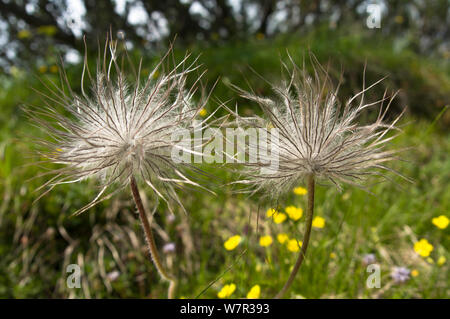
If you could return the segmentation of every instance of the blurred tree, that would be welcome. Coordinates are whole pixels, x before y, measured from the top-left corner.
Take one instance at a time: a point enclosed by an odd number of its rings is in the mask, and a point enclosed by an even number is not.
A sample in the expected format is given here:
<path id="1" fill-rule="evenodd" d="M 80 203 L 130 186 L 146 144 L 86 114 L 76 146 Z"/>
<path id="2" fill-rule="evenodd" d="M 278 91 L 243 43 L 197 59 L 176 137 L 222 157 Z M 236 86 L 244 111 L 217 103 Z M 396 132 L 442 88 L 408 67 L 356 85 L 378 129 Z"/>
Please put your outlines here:
<path id="1" fill-rule="evenodd" d="M 97 49 L 97 39 L 102 39 L 110 28 L 117 32 L 122 31 L 130 43 L 138 44 L 140 48 L 146 49 L 156 44 L 165 38 L 171 39 L 178 34 L 178 42 L 188 44 L 197 41 L 209 41 L 214 42 L 248 38 L 256 34 L 260 37 L 269 37 L 281 33 L 304 32 L 320 24 L 335 28 L 347 25 L 364 27 L 367 14 L 365 9 L 369 1 L 363 0 L 313 0 L 309 1 L 293 0 L 134 0 L 0 0 L 0 50 L 0 67 L 6 69 L 13 64 L 33 64 L 46 57 L 56 47 L 64 52 L 70 49 L 83 49 L 82 35 L 87 34 L 89 48 Z M 438 51 L 448 54 L 450 45 L 450 2 L 446 0 L 420 1 L 393 0 L 387 1 L 374 1 L 385 8 L 382 23 L 381 33 L 402 38 L 405 43 L 418 52 L 429 53 Z"/>

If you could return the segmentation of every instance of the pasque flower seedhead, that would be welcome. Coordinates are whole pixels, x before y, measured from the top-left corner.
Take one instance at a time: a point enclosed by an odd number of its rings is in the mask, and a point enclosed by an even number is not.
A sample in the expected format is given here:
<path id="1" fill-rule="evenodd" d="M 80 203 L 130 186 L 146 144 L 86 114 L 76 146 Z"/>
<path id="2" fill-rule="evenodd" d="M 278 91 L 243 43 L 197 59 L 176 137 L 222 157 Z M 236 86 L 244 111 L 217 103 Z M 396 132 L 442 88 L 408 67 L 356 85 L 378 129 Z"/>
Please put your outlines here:
<path id="1" fill-rule="evenodd" d="M 95 75 L 91 75 L 86 54 L 83 69 L 81 84 L 81 94 L 73 93 L 63 67 L 61 73 L 63 87 L 52 84 L 47 85 L 51 95 L 43 94 L 47 108 L 28 108 L 29 113 L 37 125 L 44 129 L 51 137 L 51 141 L 45 140 L 38 142 L 43 148 L 40 153 L 50 162 L 64 165 L 47 173 L 53 175 L 42 187 L 48 187 L 47 192 L 58 184 L 78 182 L 92 177 L 100 180 L 100 190 L 92 202 L 76 212 L 81 213 L 120 190 L 128 184 L 132 176 L 151 187 L 157 197 L 165 200 L 174 199 L 181 205 L 174 188 L 184 184 L 199 185 L 186 176 L 183 170 L 188 169 L 189 163 L 175 163 L 171 157 L 171 151 L 174 146 L 172 136 L 181 130 L 191 129 L 195 118 L 204 106 L 204 101 L 194 101 L 194 95 L 198 89 L 198 84 L 202 74 L 194 72 L 199 77 L 193 86 L 189 87 L 187 83 L 188 75 L 199 68 L 196 64 L 196 60 L 190 62 L 189 54 L 167 72 L 161 72 L 163 64 L 171 50 L 161 60 L 149 75 L 144 83 L 140 82 L 142 60 L 136 71 L 130 62 L 124 63 L 127 52 L 119 54 L 118 42 L 109 38 L 105 45 L 103 59 L 98 61 Z M 134 79 L 127 79 L 126 66 L 136 74 Z M 88 78 L 90 90 L 86 93 L 84 81 Z"/>
<path id="2" fill-rule="evenodd" d="M 311 55 L 312 73 L 308 73 L 305 68 L 301 69 L 290 59 L 292 66 L 283 65 L 289 76 L 279 84 L 270 84 L 274 94 L 269 97 L 264 97 L 234 86 L 241 96 L 257 103 L 263 111 L 265 116 L 242 117 L 234 111 L 237 125 L 244 127 L 256 127 L 266 130 L 269 137 L 276 128 L 278 135 L 277 142 L 267 146 L 268 149 L 263 151 L 264 156 L 276 156 L 276 159 L 260 158 L 259 163 L 244 163 L 244 177 L 238 182 L 248 186 L 251 192 L 261 191 L 270 197 L 277 198 L 282 194 L 288 192 L 307 176 L 312 174 L 317 180 L 330 181 L 340 189 L 343 183 L 364 187 L 363 182 L 370 175 L 383 175 L 383 171 L 394 171 L 385 165 L 386 162 L 396 159 L 397 150 L 388 150 L 384 146 L 396 136 L 387 136 L 389 131 L 400 130 L 395 126 L 401 115 L 389 124 L 384 122 L 388 109 L 395 95 L 389 97 L 385 94 L 382 99 L 370 103 L 365 101 L 365 93 L 382 80 L 378 81 L 367 87 L 364 81 L 362 90 L 342 105 L 337 97 L 339 86 L 333 86 L 327 71 Z M 374 122 L 366 125 L 358 124 L 358 118 L 362 111 L 374 105 L 380 105 L 378 116 Z M 262 171 L 261 166 L 276 160 L 280 163 L 278 169 Z M 249 145 L 248 152 L 256 152 L 266 146 L 258 145 Z M 387 100 L 387 107 L 382 106 Z"/>

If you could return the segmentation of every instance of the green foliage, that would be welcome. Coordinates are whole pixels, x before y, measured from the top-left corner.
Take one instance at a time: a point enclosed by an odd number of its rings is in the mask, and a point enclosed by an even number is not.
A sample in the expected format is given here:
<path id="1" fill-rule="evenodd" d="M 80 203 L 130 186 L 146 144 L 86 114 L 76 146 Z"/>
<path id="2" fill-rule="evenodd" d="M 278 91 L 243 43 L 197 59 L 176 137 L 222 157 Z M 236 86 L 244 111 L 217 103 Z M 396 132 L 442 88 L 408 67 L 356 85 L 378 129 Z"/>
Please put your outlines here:
<path id="1" fill-rule="evenodd" d="M 426 59 L 406 49 L 401 49 L 394 40 L 381 36 L 359 32 L 351 32 L 347 29 L 331 31 L 327 28 L 317 28 L 304 37 L 287 36 L 263 40 L 256 39 L 245 43 L 237 43 L 220 47 L 193 48 L 194 53 L 201 53 L 200 61 L 209 69 L 208 78 L 212 83 L 217 78 L 221 78 L 223 83 L 231 83 L 247 87 L 244 78 L 255 92 L 268 93 L 268 84 L 261 80 L 260 76 L 270 81 L 279 80 L 282 71 L 280 59 L 289 65 L 288 54 L 301 66 L 304 60 L 310 60 L 309 51 L 325 66 L 329 66 L 329 74 L 336 83 L 340 80 L 341 70 L 343 74 L 340 96 L 343 101 L 361 90 L 363 82 L 363 71 L 366 65 L 366 84 L 370 84 L 382 78 L 387 77 L 382 83 L 367 93 L 374 99 L 380 98 L 387 88 L 388 92 L 401 91 L 393 106 L 394 111 L 399 112 L 406 106 L 410 112 L 417 116 L 433 119 L 450 100 L 450 65 L 442 60 Z M 237 95 L 225 85 L 218 85 L 214 93 L 222 99 L 233 99 Z M 450 119 L 447 115 L 441 125 L 448 126 Z"/>

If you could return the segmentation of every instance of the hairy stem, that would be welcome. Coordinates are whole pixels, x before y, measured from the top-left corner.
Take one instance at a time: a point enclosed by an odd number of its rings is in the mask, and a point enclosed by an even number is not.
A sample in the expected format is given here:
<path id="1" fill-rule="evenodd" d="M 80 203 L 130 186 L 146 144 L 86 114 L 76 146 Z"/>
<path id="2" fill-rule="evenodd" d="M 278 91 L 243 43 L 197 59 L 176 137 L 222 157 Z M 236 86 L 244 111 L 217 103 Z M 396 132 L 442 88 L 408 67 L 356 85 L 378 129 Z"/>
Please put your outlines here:
<path id="1" fill-rule="evenodd" d="M 280 291 L 274 298 L 279 299 L 285 294 L 292 284 L 297 273 L 305 257 L 310 237 L 311 232 L 313 215 L 314 209 L 314 199 L 315 185 L 314 174 L 309 174 L 307 178 L 307 206 L 306 223 L 306 227 L 305 232 L 303 237 L 302 246 L 298 257 L 294 267 L 287 281 L 283 287 Z"/>
<path id="2" fill-rule="evenodd" d="M 132 194 L 138 210 L 140 219 L 143 226 L 148 247 L 150 252 L 151 258 L 161 278 L 170 282 L 168 292 L 168 298 L 173 300 L 174 296 L 176 287 L 176 282 L 175 278 L 168 274 L 164 268 L 160 259 L 154 238 L 152 229 L 148 221 L 146 214 L 139 192 L 135 179 L 132 175 L 130 178 L 130 183 Z"/>

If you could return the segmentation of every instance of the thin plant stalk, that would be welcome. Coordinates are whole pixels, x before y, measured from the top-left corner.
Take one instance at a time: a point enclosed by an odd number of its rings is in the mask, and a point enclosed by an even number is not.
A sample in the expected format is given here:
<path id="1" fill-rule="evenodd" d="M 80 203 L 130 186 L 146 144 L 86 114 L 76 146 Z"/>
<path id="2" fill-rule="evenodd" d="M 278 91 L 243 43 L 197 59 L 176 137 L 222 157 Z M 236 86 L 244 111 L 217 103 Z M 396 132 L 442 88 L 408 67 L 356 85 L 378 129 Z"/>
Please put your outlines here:
<path id="1" fill-rule="evenodd" d="M 306 227 L 305 232 L 303 237 L 302 246 L 298 257 L 294 267 L 287 281 L 283 287 L 280 291 L 275 297 L 275 299 L 279 299 L 283 297 L 292 284 L 296 275 L 302 264 L 305 257 L 309 242 L 312 227 L 312 223 L 314 210 L 314 203 L 315 183 L 314 174 L 308 174 L 307 179 L 307 206 L 306 223 Z"/>
<path id="2" fill-rule="evenodd" d="M 138 210 L 140 219 L 143 226 L 148 247 L 150 252 L 151 258 L 161 278 L 165 280 L 170 282 L 168 290 L 168 298 L 173 299 L 175 294 L 176 284 L 176 279 L 165 270 L 160 259 L 154 238 L 152 230 L 147 218 L 146 214 L 139 192 L 134 176 L 130 177 L 130 178 L 130 183 L 132 194 Z"/>

